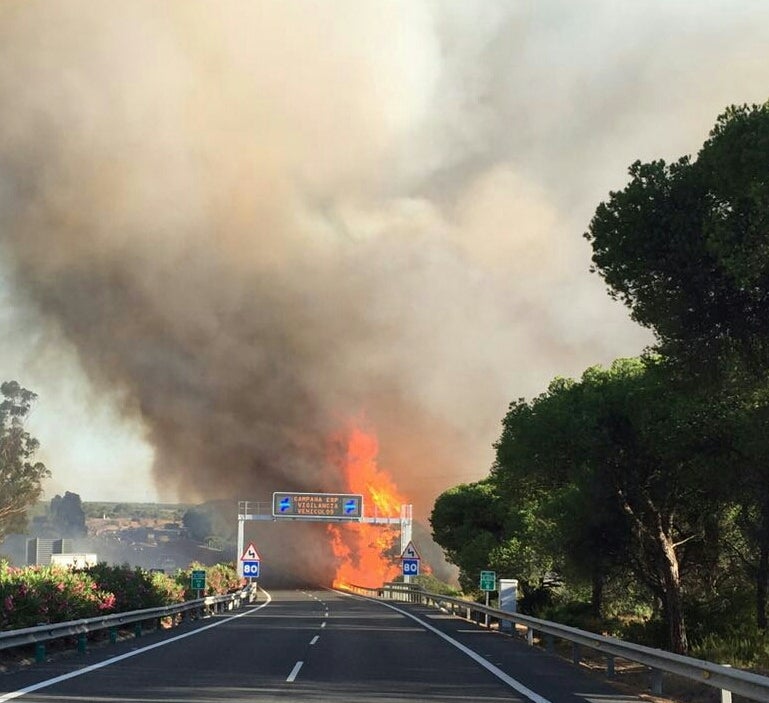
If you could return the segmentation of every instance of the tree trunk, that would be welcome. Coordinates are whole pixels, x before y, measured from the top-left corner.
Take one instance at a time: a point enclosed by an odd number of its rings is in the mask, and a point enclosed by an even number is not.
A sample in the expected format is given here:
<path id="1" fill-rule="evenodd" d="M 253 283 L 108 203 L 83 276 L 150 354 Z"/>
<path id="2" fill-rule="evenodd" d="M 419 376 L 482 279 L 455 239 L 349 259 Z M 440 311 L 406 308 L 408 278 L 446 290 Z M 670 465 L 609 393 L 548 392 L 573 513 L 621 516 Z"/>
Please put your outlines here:
<path id="1" fill-rule="evenodd" d="M 678 560 L 672 539 L 661 528 L 658 533 L 659 545 L 661 549 L 660 574 L 664 592 L 664 608 L 669 634 L 669 642 L 672 652 L 680 654 L 686 654 L 688 650 L 688 643 L 683 610 L 683 597 Z"/>

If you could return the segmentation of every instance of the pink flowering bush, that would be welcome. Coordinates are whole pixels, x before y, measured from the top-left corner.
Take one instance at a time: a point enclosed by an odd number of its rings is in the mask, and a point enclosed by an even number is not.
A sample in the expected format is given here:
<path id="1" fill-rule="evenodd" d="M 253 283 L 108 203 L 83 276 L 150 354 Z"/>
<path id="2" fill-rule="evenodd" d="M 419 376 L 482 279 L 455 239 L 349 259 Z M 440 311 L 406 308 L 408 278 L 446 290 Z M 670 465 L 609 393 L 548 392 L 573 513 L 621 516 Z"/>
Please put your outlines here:
<path id="1" fill-rule="evenodd" d="M 196 562 L 173 577 L 160 573 L 151 573 L 128 565 L 112 566 L 102 563 L 80 570 L 51 566 L 14 567 L 0 559 L 0 630 L 14 629 L 97 616 L 102 614 L 144 609 L 177 603 L 198 597 L 190 588 L 191 570 L 206 570 L 206 595 L 224 594 L 238 590 L 242 583 L 233 565 L 219 564 L 210 568 Z"/>
<path id="2" fill-rule="evenodd" d="M 63 567 L 39 566 L 16 568 L 0 560 L 0 629 L 24 628 L 42 624 L 92 617 L 114 609 L 115 602 L 113 594 L 100 588 L 91 576 L 86 573 L 69 570 Z"/>

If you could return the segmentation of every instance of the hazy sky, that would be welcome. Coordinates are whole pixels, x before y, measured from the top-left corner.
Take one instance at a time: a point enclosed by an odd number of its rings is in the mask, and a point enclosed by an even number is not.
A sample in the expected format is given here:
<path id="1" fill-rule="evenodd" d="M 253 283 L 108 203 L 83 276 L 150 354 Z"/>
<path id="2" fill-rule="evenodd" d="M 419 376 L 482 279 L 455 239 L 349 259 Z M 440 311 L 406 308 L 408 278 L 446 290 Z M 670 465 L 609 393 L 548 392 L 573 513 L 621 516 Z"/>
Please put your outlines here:
<path id="1" fill-rule="evenodd" d="M 339 490 L 327 457 L 329 439 L 351 422 L 362 423 L 380 436 L 380 460 L 423 514 L 441 489 L 486 474 L 509 401 L 541 392 L 555 375 L 578 375 L 588 366 L 639 353 L 650 340 L 606 294 L 601 279 L 589 272 L 590 249 L 582 236 L 598 203 L 624 184 L 631 161 L 695 153 L 724 106 L 769 98 L 769 4 L 762 0 L 483 1 L 351 0 L 298 1 L 4 0 L 0 5 L 0 378 L 17 380 L 40 396 L 29 424 L 52 474 L 46 494 L 74 490 L 86 500 L 257 498 L 278 490 Z"/>

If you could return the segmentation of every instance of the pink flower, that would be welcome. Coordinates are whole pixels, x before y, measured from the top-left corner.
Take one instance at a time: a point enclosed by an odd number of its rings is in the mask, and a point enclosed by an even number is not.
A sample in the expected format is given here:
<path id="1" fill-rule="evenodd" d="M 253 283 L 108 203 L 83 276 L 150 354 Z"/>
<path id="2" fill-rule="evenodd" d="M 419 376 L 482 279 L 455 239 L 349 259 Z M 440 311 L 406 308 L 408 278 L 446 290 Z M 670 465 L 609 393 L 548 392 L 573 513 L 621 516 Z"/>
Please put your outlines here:
<path id="1" fill-rule="evenodd" d="M 114 594 L 110 593 L 105 596 L 104 600 L 100 603 L 99 608 L 101 610 L 108 610 L 114 608 L 116 599 Z"/>
<path id="2" fill-rule="evenodd" d="M 4 600 L 4 609 L 8 612 L 9 612 L 13 611 L 14 607 L 13 597 L 9 594 Z"/>

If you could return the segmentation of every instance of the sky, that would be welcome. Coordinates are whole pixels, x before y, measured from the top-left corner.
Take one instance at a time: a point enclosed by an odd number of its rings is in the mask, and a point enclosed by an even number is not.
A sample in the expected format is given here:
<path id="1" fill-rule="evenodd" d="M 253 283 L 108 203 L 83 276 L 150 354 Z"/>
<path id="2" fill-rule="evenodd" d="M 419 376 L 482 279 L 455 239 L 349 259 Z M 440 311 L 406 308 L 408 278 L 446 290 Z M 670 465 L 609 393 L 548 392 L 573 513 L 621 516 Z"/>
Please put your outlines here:
<path id="1" fill-rule="evenodd" d="M 486 476 L 509 402 L 541 393 L 555 376 L 578 376 L 589 366 L 639 354 L 652 340 L 608 294 L 599 276 L 590 272 L 590 246 L 582 237 L 598 204 L 624 185 L 631 162 L 696 154 L 720 112 L 730 104 L 764 102 L 769 96 L 769 4 L 761 0 L 528 1 L 300 0 L 202 2 L 197 0 L 4 0 L 0 5 L 0 378 L 16 380 L 39 395 L 27 428 L 42 442 L 39 457 L 52 471 L 45 495 L 74 491 L 85 500 L 197 501 L 215 498 L 257 499 L 284 490 L 344 490 L 330 457 L 338 433 L 358 425 L 378 435 L 381 463 L 424 516 L 442 489 Z"/>

